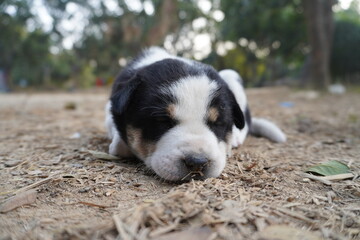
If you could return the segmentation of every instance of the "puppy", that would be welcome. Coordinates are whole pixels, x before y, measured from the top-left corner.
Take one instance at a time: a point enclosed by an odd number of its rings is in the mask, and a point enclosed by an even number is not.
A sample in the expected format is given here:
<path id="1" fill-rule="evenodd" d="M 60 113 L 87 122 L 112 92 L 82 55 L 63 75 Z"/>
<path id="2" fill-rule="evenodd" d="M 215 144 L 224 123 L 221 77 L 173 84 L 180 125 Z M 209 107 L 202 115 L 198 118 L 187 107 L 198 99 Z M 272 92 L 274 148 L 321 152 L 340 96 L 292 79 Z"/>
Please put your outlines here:
<path id="1" fill-rule="evenodd" d="M 243 143 L 249 132 L 255 135 L 264 136 L 275 142 L 285 142 L 286 138 L 282 131 L 274 124 L 264 119 L 251 118 L 240 76 L 234 70 L 225 70 L 218 72 L 211 67 L 202 63 L 171 55 L 162 48 L 153 47 L 144 51 L 136 58 L 119 74 L 114 83 L 110 99 L 106 106 L 106 125 L 109 137 L 112 141 L 109 147 L 109 154 L 125 157 L 135 156 L 140 159 L 160 177 L 170 181 L 188 180 L 192 178 L 199 179 L 219 176 L 225 167 L 227 155 L 231 154 L 231 147 L 237 147 Z"/>

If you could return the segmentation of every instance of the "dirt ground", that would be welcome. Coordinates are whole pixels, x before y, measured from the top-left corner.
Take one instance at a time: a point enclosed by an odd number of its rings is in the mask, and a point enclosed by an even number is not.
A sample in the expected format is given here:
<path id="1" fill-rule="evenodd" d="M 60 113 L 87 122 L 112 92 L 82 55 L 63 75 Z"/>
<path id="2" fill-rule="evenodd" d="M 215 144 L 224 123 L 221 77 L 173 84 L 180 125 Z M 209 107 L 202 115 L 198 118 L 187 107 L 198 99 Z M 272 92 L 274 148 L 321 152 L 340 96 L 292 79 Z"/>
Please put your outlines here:
<path id="1" fill-rule="evenodd" d="M 27 205 L 0 214 L 0 239 L 191 239 L 351 239 L 360 239 L 360 180 L 357 176 L 360 172 L 360 93 L 349 93 L 339 96 L 306 91 L 296 91 L 285 88 L 248 89 L 248 95 L 253 115 L 270 119 L 277 123 L 287 133 L 288 141 L 283 144 L 275 144 L 265 139 L 249 137 L 244 145 L 235 150 L 220 178 L 179 184 L 164 182 L 144 167 L 141 162 L 129 159 L 116 161 L 100 160 L 89 154 L 88 150 L 106 151 L 109 143 L 105 136 L 103 108 L 107 98 L 107 91 L 103 90 L 81 93 L 0 94 L 0 202 L 6 202 L 14 195 L 29 191 L 36 198 Z M 330 160 L 337 160 L 347 164 L 355 175 L 352 179 L 333 181 L 327 184 L 303 177 L 303 171 L 310 166 Z"/>

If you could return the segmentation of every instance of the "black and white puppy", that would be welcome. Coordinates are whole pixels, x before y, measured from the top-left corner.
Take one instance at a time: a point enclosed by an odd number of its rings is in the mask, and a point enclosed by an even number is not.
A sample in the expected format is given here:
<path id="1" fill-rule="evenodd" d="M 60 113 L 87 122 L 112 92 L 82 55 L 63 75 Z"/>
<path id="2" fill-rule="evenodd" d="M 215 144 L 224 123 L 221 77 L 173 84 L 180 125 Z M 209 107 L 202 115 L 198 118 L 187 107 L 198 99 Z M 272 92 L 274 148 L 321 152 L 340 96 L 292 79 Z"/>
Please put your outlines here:
<path id="1" fill-rule="evenodd" d="M 231 154 L 231 148 L 236 147 L 243 143 L 248 133 L 264 136 L 276 142 L 284 142 L 286 138 L 282 131 L 272 123 L 264 119 L 251 118 L 240 76 L 234 70 L 225 70 L 218 72 L 211 67 L 202 63 L 171 55 L 162 48 L 153 47 L 144 51 L 127 66 L 118 76 L 113 86 L 110 100 L 106 106 L 106 125 L 109 137 L 112 141 L 108 153 L 122 157 L 136 156 L 140 159 L 159 176 L 164 179 L 172 181 L 185 180 L 192 178 L 199 178 L 216 177 L 220 175 L 225 166 L 227 155 Z"/>

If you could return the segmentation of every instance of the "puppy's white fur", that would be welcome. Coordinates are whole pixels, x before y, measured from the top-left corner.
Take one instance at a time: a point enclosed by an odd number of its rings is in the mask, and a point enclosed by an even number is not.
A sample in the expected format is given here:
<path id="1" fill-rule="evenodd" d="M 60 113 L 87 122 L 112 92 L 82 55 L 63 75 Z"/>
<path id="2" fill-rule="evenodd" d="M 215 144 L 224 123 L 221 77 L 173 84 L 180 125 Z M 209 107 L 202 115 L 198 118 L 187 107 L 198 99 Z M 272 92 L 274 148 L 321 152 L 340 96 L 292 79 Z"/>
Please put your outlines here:
<path id="1" fill-rule="evenodd" d="M 252 118 L 252 124 L 250 132 L 254 135 L 257 136 L 261 136 L 267 138 L 273 142 L 282 143 L 286 142 L 286 135 L 282 132 L 280 128 L 270 121 L 266 119 L 260 118 Z"/>
<path id="2" fill-rule="evenodd" d="M 145 163 L 153 169 L 160 176 L 169 180 L 178 180 L 186 176 L 188 172 L 181 160 L 186 157 L 187 154 L 194 152 L 206 155 L 209 160 L 209 164 L 206 169 L 210 170 L 204 174 L 207 177 L 215 177 L 219 176 L 225 166 L 226 160 L 226 154 L 227 148 L 226 143 L 217 141 L 216 136 L 207 128 L 202 124 L 198 123 L 194 124 L 188 122 L 176 126 L 169 131 L 161 138 L 157 144 L 157 150 Z"/>
<path id="3" fill-rule="evenodd" d="M 205 177 L 215 177 L 219 176 L 225 166 L 227 153 L 231 152 L 231 146 L 225 142 L 219 141 L 213 132 L 207 127 L 205 117 L 213 94 L 218 87 L 216 82 L 210 80 L 206 75 L 203 76 L 189 77 L 181 79 L 169 87 L 160 91 L 164 94 L 171 94 L 176 97 L 177 101 L 174 109 L 175 118 L 180 122 L 164 134 L 156 144 L 155 151 L 144 159 L 145 164 L 150 167 L 161 177 L 168 180 L 178 180 L 186 176 L 188 172 L 181 160 L 189 154 L 202 154 L 209 159 L 207 170 Z M 231 143 L 232 147 L 237 147 L 243 143 L 249 131 L 259 135 L 267 137 L 276 142 L 284 142 L 287 138 L 278 127 L 269 121 L 262 119 L 253 119 L 253 126 L 250 128 L 247 123 L 241 131 L 233 124 Z M 127 157 L 133 155 L 121 137 L 115 126 L 111 112 L 111 103 L 107 102 L 105 109 L 106 115 L 105 124 L 108 132 L 108 136 L 112 141 L 109 147 L 109 154 Z M 241 109 L 245 111 L 247 104 L 247 100 L 243 86 L 241 77 L 235 71 L 227 69 L 219 72 L 220 75 L 228 85 Z M 180 60 L 188 64 L 194 64 L 193 61 L 171 55 L 161 48 L 153 47 L 146 51 L 141 59 L 133 64 L 132 68 L 137 69 L 167 58 L 171 58 Z"/>
<path id="4" fill-rule="evenodd" d="M 249 129 L 248 123 L 245 123 L 245 127 L 241 130 L 234 125 L 232 132 L 232 146 L 235 147 L 242 145 L 246 137 L 249 132 L 254 135 L 259 136 L 265 137 L 274 142 L 281 143 L 286 142 L 286 135 L 282 132 L 280 128 L 270 121 L 262 118 L 252 118 L 251 126 Z M 220 75 L 228 85 L 230 89 L 234 95 L 237 102 L 242 110 L 245 111 L 247 104 L 247 98 L 244 89 L 242 85 L 243 81 L 239 74 L 235 71 L 230 69 L 226 69 L 219 72 Z"/>
<path id="5" fill-rule="evenodd" d="M 214 133 L 207 127 L 205 117 L 213 94 L 218 87 L 216 82 L 212 81 L 205 75 L 201 76 L 189 77 L 179 80 L 169 87 L 161 90 L 162 94 L 172 94 L 177 100 L 174 111 L 175 118 L 180 122 L 176 126 L 163 135 L 157 143 L 154 153 L 142 160 L 150 167 L 161 177 L 168 180 L 177 180 L 185 177 L 188 172 L 182 161 L 188 154 L 202 154 L 208 158 L 209 162 L 207 168 L 206 177 L 218 177 L 226 165 L 226 155 L 229 150 L 227 143 L 218 141 Z M 112 116 L 110 111 L 112 103 L 108 102 L 106 106 L 106 118 L 105 122 L 109 137 L 112 141 L 109 147 L 109 154 L 125 157 L 133 155 L 122 139 L 114 124 Z M 144 52 L 145 56 L 133 65 L 132 68 L 137 69 L 164 59 L 169 58 L 177 59 L 189 64 L 194 64 L 193 61 L 169 55 L 164 49 L 153 47 Z"/>
<path id="6" fill-rule="evenodd" d="M 171 59 L 176 59 L 182 61 L 191 65 L 192 63 L 193 65 L 193 61 L 183 58 L 172 55 L 162 48 L 158 47 L 151 47 L 148 49 L 142 54 L 146 55 L 142 58 L 132 66 L 132 68 L 137 69 L 151 64 L 162 60 L 170 58 Z"/>
<path id="7" fill-rule="evenodd" d="M 124 142 L 115 126 L 112 115 L 110 111 L 111 107 L 111 103 L 112 102 L 108 101 L 105 107 L 105 126 L 107 130 L 108 136 L 108 138 L 112 140 L 111 144 L 109 146 L 109 152 L 111 155 L 115 155 L 123 157 L 128 157 L 133 156 L 132 152 L 129 149 L 125 142 Z"/>
<path id="8" fill-rule="evenodd" d="M 177 102 L 174 109 L 174 117 L 179 121 L 178 125 L 168 131 L 160 140 L 156 145 L 156 150 L 150 158 L 145 160 L 145 163 L 150 166 L 159 176 L 169 180 L 175 180 L 184 177 L 188 173 L 182 161 L 188 154 L 199 154 L 207 157 L 209 161 L 209 165 L 207 166 L 208 172 L 205 172 L 206 177 L 217 177 L 222 171 L 226 162 L 227 144 L 224 142 L 219 142 L 214 133 L 210 130 L 206 124 L 205 119 L 212 96 L 218 87 L 217 83 L 211 80 L 205 75 L 203 76 L 189 77 L 178 81 L 169 88 L 163 90 L 163 92 L 176 96 Z"/>
<path id="9" fill-rule="evenodd" d="M 242 85 L 242 79 L 238 73 L 233 70 L 229 69 L 226 69 L 221 71 L 220 70 L 219 74 L 224 80 L 233 94 L 236 100 L 236 101 L 242 110 L 244 112 L 247 106 L 247 98 L 244 89 Z M 243 129 L 242 130 L 238 129 L 235 125 L 233 125 L 232 132 L 232 145 L 233 147 L 237 147 L 242 144 L 243 144 L 249 131 L 249 127 L 247 123 L 245 123 L 245 125 Z"/>

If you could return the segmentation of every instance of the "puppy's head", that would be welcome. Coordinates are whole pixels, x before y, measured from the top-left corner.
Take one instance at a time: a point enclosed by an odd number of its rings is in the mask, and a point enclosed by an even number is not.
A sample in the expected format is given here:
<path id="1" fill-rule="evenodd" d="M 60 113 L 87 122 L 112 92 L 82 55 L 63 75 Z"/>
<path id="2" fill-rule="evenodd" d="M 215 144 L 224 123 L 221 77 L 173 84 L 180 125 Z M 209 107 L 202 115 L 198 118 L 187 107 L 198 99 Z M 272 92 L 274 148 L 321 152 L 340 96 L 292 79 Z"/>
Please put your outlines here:
<path id="1" fill-rule="evenodd" d="M 129 82 L 124 84 L 112 97 L 112 111 L 115 123 L 125 141 L 135 155 L 141 159 L 162 178 L 172 181 L 185 180 L 192 178 L 218 177 L 226 164 L 226 156 L 230 142 L 233 123 L 241 130 L 244 126 L 244 117 L 231 92 L 225 83 L 213 69 L 208 68 L 200 71 L 176 60 L 165 60 L 153 64 L 139 71 Z"/>

